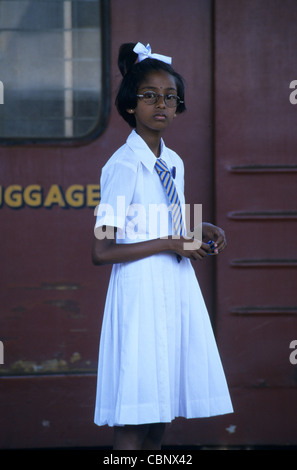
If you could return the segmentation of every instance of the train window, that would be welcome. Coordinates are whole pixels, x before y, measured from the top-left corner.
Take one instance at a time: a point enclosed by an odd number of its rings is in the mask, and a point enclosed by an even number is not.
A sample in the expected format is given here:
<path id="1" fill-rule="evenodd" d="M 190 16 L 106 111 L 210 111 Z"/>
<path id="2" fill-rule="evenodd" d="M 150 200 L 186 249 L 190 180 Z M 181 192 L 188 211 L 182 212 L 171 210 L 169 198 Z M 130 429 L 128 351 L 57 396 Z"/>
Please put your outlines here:
<path id="1" fill-rule="evenodd" d="M 0 80 L 3 85 L 3 103 L 0 107 L 0 142 L 15 141 L 31 142 L 58 140 L 75 140 L 99 135 L 104 127 L 107 113 L 109 108 L 107 35 L 108 21 L 108 0 L 0 0 Z"/>

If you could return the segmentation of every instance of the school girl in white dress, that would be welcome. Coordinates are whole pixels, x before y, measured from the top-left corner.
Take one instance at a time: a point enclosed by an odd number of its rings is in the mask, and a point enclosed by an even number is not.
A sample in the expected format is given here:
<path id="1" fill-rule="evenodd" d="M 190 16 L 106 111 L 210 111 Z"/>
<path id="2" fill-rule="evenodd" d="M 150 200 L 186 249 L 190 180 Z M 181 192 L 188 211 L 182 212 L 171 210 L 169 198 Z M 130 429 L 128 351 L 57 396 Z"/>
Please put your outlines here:
<path id="1" fill-rule="evenodd" d="M 184 234 L 176 237 L 174 214 L 169 209 L 171 200 L 155 166 L 157 161 L 166 164 L 180 204 L 184 204 L 184 169 L 182 159 L 166 146 L 161 136 L 177 114 L 185 110 L 183 80 L 170 65 L 171 58 L 151 53 L 150 46 L 129 43 L 120 47 L 118 64 L 123 76 L 116 102 L 119 112 L 133 129 L 125 144 L 115 152 L 102 169 L 101 180 L 101 200 L 97 214 L 92 255 L 95 265 L 113 264 L 104 313 L 100 342 L 95 420 L 96 424 L 114 426 L 114 449 L 160 449 L 166 424 L 176 417 L 195 418 L 225 414 L 233 411 L 225 377 L 208 314 L 191 262 L 205 258 L 211 253 L 218 254 L 224 249 L 226 242 L 223 230 L 209 223 L 202 223 L 203 242 L 197 245 Z M 214 241 L 213 252 L 209 243 L 209 239 Z"/>

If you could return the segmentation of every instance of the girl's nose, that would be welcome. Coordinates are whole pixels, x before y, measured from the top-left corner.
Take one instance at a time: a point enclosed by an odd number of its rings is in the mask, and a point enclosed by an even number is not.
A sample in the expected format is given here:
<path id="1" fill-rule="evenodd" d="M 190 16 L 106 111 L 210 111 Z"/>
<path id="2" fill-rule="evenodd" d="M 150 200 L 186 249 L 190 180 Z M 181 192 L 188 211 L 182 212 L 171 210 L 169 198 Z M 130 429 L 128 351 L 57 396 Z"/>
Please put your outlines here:
<path id="1" fill-rule="evenodd" d="M 156 106 L 160 107 L 160 106 L 165 108 L 166 107 L 165 102 L 165 100 L 164 95 L 160 94 L 159 96 L 158 94 L 158 99 L 156 103 Z"/>

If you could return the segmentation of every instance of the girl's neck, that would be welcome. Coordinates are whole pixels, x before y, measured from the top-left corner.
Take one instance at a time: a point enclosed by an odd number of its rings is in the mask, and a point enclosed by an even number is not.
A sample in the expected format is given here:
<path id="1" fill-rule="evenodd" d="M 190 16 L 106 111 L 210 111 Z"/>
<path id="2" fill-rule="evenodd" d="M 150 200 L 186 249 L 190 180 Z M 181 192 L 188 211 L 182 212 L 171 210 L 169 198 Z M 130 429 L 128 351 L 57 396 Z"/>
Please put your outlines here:
<path id="1" fill-rule="evenodd" d="M 136 128 L 136 131 L 138 135 L 140 135 L 147 145 L 157 158 L 160 156 L 161 150 L 161 139 L 162 137 L 160 133 L 155 132 L 154 134 L 150 134 L 144 133 L 140 131 Z"/>

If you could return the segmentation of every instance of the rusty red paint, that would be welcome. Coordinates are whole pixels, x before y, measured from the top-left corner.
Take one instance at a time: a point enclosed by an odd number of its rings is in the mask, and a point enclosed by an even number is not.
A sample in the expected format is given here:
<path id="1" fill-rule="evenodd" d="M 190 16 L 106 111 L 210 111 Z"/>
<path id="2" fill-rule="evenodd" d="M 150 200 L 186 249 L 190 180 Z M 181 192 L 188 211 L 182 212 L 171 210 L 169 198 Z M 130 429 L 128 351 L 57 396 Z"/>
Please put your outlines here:
<path id="1" fill-rule="evenodd" d="M 296 445 L 296 367 L 289 362 L 291 340 L 296 340 L 296 277 L 293 272 L 296 225 L 296 107 L 289 102 L 289 83 L 296 78 L 295 58 L 297 7 L 294 0 L 255 3 L 245 0 L 215 1 L 212 12 L 212 2 L 192 0 L 183 3 L 182 17 L 179 0 L 170 0 L 170 19 L 167 15 L 168 3 L 152 0 L 147 4 L 135 1 L 128 12 L 124 1 L 113 0 L 111 11 L 111 103 L 118 85 L 116 59 L 119 43 L 146 36 L 153 48 L 174 57 L 174 66 L 187 78 L 187 111 L 167 134 L 166 143 L 180 154 L 185 162 L 187 203 L 203 203 L 203 217 L 223 227 L 227 233 L 228 246 L 218 259 L 195 267 L 212 318 L 235 409 L 234 415 L 203 420 L 178 420 L 168 429 L 165 445 Z M 105 446 L 112 443 L 112 430 L 95 428 L 93 422 L 99 335 L 110 268 L 95 268 L 91 263 L 91 247 L 94 223 L 93 204 L 83 203 L 76 208 L 66 201 L 66 190 L 76 184 L 86 199 L 86 187 L 98 188 L 100 168 L 114 151 L 124 142 L 129 130 L 113 108 L 104 134 L 87 145 L 0 147 L 1 187 L 1 307 L 0 332 L 5 354 L 4 365 L 0 364 L 1 390 L 0 413 L 1 417 L 0 448 Z M 9 206 L 10 197 L 4 190 L 18 184 L 19 208 Z M 33 184 L 44 189 L 43 199 L 33 207 Z M 53 204 L 44 204 L 50 190 Z M 132 8 L 137 21 L 131 23 L 130 12 Z M 150 17 L 155 24 L 152 36 Z"/>

